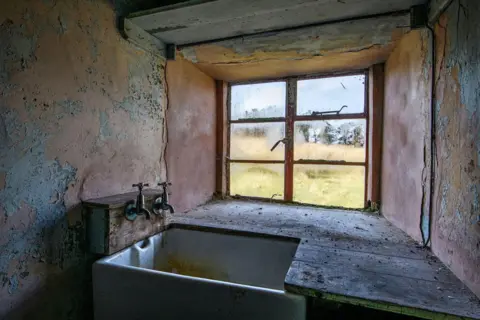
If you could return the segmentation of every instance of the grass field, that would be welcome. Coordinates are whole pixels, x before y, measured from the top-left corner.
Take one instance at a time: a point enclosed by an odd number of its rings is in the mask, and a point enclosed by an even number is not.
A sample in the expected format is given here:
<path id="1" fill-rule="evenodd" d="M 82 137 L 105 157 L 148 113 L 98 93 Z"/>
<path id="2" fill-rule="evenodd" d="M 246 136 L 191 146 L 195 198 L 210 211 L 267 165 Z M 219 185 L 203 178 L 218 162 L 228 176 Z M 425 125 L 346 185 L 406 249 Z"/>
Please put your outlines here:
<path id="1" fill-rule="evenodd" d="M 348 208 L 362 208 L 364 204 L 364 167 L 352 166 L 304 165 L 294 165 L 294 201 L 312 204 L 347 207 Z M 230 194 L 235 195 L 252 196 L 279 199 L 283 199 L 284 173 L 284 164 L 244 164 L 232 163 L 230 167 Z M 314 159 L 354 161 L 363 162 L 365 158 L 365 149 L 341 145 L 327 145 L 303 142 L 295 144 L 295 159 Z M 240 136 L 232 136 L 231 145 L 231 158 L 242 159 L 283 160 L 284 148 L 279 148 L 270 153 L 271 142 L 266 139 Z"/>

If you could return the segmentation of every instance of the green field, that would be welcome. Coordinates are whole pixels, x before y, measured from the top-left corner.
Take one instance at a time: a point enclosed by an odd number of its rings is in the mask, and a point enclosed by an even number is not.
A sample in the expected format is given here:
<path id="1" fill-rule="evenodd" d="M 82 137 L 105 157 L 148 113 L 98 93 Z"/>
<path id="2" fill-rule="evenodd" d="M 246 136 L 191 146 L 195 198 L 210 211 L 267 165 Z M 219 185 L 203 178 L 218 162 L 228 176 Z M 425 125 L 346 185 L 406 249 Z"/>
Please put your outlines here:
<path id="1" fill-rule="evenodd" d="M 364 167 L 317 165 L 294 165 L 294 201 L 311 204 L 331 206 L 339 206 L 349 208 L 364 208 L 364 184 L 365 180 Z M 230 168 L 230 194 L 279 199 L 283 199 L 284 171 L 284 164 L 245 164 L 231 163 Z M 328 145 L 304 142 L 295 145 L 295 159 L 317 159 L 332 160 L 365 161 L 365 148 L 340 145 Z M 283 149 L 278 149 L 273 152 L 269 151 L 269 142 L 262 138 L 242 137 L 232 137 L 231 154 L 237 158 L 270 160 L 275 159 L 283 159 Z"/>

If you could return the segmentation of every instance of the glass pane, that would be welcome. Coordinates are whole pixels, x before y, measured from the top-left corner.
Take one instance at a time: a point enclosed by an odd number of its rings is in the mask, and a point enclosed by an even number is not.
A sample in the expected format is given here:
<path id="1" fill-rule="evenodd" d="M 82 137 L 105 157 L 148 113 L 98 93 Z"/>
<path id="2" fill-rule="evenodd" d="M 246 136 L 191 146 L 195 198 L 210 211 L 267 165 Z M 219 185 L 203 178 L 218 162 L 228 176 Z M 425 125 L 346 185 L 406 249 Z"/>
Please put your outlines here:
<path id="1" fill-rule="evenodd" d="M 297 92 L 297 115 L 312 115 L 312 112 L 332 112 L 329 114 L 333 114 L 344 106 L 347 106 L 341 110 L 340 114 L 357 113 L 363 113 L 365 106 L 365 75 L 354 75 L 352 76 L 346 76 L 316 79 L 304 80 L 298 81 Z"/>
<path id="2" fill-rule="evenodd" d="M 285 134 L 284 123 L 258 123 L 253 124 L 231 124 L 230 155 L 230 159 L 243 160 L 284 160 L 284 144 L 280 143 L 275 149 L 274 151 L 270 151 L 273 145 L 278 141 L 284 138 Z"/>
<path id="3" fill-rule="evenodd" d="M 337 160 L 351 162 L 365 162 L 365 146 L 366 120 L 331 120 L 329 121 L 303 121 L 295 123 L 295 135 L 294 160 Z"/>
<path id="4" fill-rule="evenodd" d="M 346 166 L 308 165 L 294 165 L 294 201 L 311 204 L 331 206 L 337 206 L 349 208 L 363 208 L 364 204 L 365 172 L 364 167 Z"/>
<path id="5" fill-rule="evenodd" d="M 284 164 L 256 164 L 252 163 L 248 164 L 240 163 L 230 163 L 230 195 L 236 195 L 249 196 L 266 198 L 283 199 L 284 177 Z"/>
<path id="6" fill-rule="evenodd" d="M 286 82 L 271 82 L 269 83 L 241 85 L 236 85 L 231 87 L 231 120 L 255 118 L 285 117 L 286 93 Z"/>

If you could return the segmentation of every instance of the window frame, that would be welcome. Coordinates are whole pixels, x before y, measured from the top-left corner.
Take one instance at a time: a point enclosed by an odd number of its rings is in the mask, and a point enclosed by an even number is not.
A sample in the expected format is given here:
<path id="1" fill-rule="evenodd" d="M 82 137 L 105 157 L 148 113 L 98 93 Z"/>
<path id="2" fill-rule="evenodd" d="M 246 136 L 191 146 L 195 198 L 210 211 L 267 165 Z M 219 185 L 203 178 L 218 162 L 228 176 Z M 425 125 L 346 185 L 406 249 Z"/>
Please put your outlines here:
<path id="1" fill-rule="evenodd" d="M 353 71 L 307 75 L 234 82 L 229 82 L 227 92 L 227 119 L 226 124 L 227 134 L 225 171 L 226 173 L 226 194 L 232 197 L 244 199 L 261 200 L 268 200 L 276 202 L 302 204 L 307 204 L 293 201 L 293 172 L 295 164 L 312 165 L 364 166 L 364 207 L 367 207 L 369 164 L 369 147 L 370 143 L 369 130 L 370 124 L 369 109 L 369 69 L 361 69 Z M 294 160 L 294 139 L 288 139 L 285 145 L 285 155 L 284 160 L 256 160 L 234 159 L 230 159 L 231 133 L 231 124 L 274 123 L 285 123 L 285 135 L 294 137 L 294 129 L 296 121 L 310 121 L 345 120 L 359 120 L 357 119 L 365 120 L 366 125 L 365 140 L 365 160 L 362 162 L 350 162 L 339 160 L 330 161 L 324 160 Z M 349 76 L 354 76 L 361 75 L 365 76 L 364 89 L 364 111 L 361 113 L 322 115 L 297 115 L 297 87 L 298 81 Z M 242 119 L 231 120 L 231 92 L 232 86 L 241 85 L 270 83 L 271 82 L 286 82 L 286 92 L 285 117 Z M 236 195 L 230 195 L 230 163 L 284 164 L 285 171 L 284 176 L 284 188 L 283 199 L 272 199 L 256 197 Z M 308 204 L 308 205 L 321 206 L 322 205 Z"/>

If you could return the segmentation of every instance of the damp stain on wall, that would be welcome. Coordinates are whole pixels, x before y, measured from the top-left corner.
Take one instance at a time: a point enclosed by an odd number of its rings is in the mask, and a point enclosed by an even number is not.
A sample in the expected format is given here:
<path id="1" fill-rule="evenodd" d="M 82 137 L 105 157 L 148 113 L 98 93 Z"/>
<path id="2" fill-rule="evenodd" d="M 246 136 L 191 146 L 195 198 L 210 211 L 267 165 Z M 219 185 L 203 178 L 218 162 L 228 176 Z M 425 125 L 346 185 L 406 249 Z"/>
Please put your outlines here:
<path id="1" fill-rule="evenodd" d="M 69 319 L 91 318 L 91 263 L 94 259 L 86 253 L 81 200 L 129 191 L 132 183 L 141 180 L 153 181 L 165 179 L 164 147 L 165 141 L 164 125 L 166 97 L 163 61 L 133 46 L 123 39 L 116 28 L 116 13 L 107 1 L 21 1 L 2 3 L 0 13 L 0 123 L 0 253 L 0 318 Z"/>

